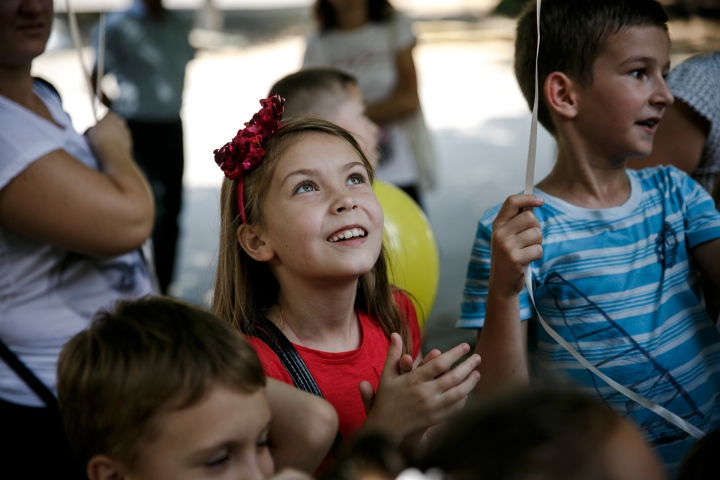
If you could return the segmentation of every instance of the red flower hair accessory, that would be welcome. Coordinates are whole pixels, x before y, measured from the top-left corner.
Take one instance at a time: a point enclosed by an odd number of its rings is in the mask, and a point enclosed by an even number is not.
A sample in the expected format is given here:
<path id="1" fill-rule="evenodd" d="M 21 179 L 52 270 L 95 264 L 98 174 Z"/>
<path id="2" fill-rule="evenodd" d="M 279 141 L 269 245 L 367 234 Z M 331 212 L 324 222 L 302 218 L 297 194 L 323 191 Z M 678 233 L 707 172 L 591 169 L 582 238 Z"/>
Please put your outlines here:
<path id="1" fill-rule="evenodd" d="M 260 103 L 262 107 L 253 117 L 250 121 L 245 123 L 245 128 L 241 129 L 232 140 L 219 149 L 213 150 L 215 161 L 222 170 L 227 178 L 231 180 L 238 180 L 237 192 L 238 200 L 238 208 L 243 223 L 247 223 L 244 208 L 243 194 L 244 186 L 244 177 L 264 160 L 265 152 L 263 145 L 264 141 L 278 130 L 278 126 L 284 109 L 284 100 L 276 93 L 265 99 L 261 99 Z"/>

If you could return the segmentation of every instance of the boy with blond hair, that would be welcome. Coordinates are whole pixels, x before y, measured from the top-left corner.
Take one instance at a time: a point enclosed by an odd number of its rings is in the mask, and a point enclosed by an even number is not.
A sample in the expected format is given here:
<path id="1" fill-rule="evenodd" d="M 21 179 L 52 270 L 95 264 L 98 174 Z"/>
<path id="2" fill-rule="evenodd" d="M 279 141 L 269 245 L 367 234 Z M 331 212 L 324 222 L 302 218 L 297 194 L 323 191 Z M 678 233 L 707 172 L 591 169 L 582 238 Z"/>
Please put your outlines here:
<path id="1" fill-rule="evenodd" d="M 284 442 L 291 452 L 273 452 L 281 466 L 291 465 L 309 471 L 314 470 L 328 451 L 337 430 L 337 418 L 331 406 L 321 399 L 266 378 L 257 355 L 241 334 L 206 311 L 168 298 L 148 298 L 137 301 L 120 303 L 112 313 L 104 313 L 94 320 L 89 329 L 76 335 L 62 350 L 58 368 L 58 401 L 70 446 L 90 480 L 131 478 L 164 479 L 236 478 L 259 480 L 273 476 L 275 464 L 271 451 Z M 307 474 L 287 469 L 277 476 L 286 479 L 310 479 Z M 280 429 L 277 442 L 272 441 L 273 429 Z"/>
<path id="2" fill-rule="evenodd" d="M 351 75 L 333 68 L 309 68 L 287 75 L 275 83 L 270 90 L 271 94 L 277 93 L 285 99 L 284 122 L 306 117 L 322 118 L 350 131 L 373 166 L 376 167 L 379 155 L 377 140 L 380 129 L 367 115 L 365 102 L 357 85 L 357 80 Z"/>
<path id="3" fill-rule="evenodd" d="M 720 217 L 710 197 L 695 181 L 673 167 L 638 171 L 626 170 L 626 159 L 650 154 L 655 129 L 673 98 L 664 80 L 669 68 L 669 40 L 666 14 L 656 0 L 544 0 L 541 8 L 538 77 L 540 83 L 539 120 L 558 141 L 557 161 L 551 173 L 536 186 L 535 195 L 516 195 L 488 211 L 480 222 L 469 266 L 459 327 L 479 329 L 477 351 L 483 358 L 476 394 L 486 395 L 513 384 L 528 382 L 530 371 L 542 382 L 571 383 L 592 394 L 622 414 L 633 418 L 656 447 L 671 473 L 694 440 L 687 433 L 620 394 L 578 363 L 540 327 L 524 283 L 523 270 L 531 267 L 535 304 L 544 321 L 608 377 L 675 413 L 705 432 L 720 428 L 720 336 L 704 305 L 698 271 L 713 294 L 720 292 Z M 515 63 L 516 76 L 529 105 L 533 105 L 537 40 L 536 7 L 534 1 L 518 20 Z"/>

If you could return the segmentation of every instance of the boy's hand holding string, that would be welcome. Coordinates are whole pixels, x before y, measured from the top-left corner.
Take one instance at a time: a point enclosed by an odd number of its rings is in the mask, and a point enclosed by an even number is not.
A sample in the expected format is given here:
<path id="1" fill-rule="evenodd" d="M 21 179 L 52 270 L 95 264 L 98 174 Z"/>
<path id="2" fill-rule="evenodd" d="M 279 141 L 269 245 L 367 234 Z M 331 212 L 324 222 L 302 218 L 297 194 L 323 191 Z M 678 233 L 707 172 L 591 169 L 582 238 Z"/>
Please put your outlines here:
<path id="1" fill-rule="evenodd" d="M 544 200 L 533 195 L 511 195 L 501 207 L 492 227 L 490 274 L 484 327 L 479 331 L 476 352 L 486 360 L 478 369 L 482 373 L 483 381 L 474 392 L 478 397 L 509 385 L 528 382 L 528 374 L 526 348 L 527 340 L 527 322 L 520 322 L 519 296 L 524 286 L 524 272 L 531 262 L 542 257 L 542 234 L 539 223 L 531 209 L 543 205 Z"/>

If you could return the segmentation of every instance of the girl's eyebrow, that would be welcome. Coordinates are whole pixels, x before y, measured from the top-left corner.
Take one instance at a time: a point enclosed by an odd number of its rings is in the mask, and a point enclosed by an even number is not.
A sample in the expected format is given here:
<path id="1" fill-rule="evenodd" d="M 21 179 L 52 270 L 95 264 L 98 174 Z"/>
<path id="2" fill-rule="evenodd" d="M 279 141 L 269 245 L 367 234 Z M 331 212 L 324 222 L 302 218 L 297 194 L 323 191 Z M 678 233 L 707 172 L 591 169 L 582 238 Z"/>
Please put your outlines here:
<path id="1" fill-rule="evenodd" d="M 292 172 L 286 176 L 280 185 L 283 185 L 289 181 L 293 176 L 317 176 L 321 174 L 320 170 L 316 169 L 300 169 Z M 356 162 L 351 162 L 341 167 L 340 170 L 342 172 L 348 171 L 357 166 L 364 167 L 363 163 L 355 161 Z"/>
<path id="2" fill-rule="evenodd" d="M 359 166 L 363 168 L 365 168 L 364 164 L 360 162 L 354 161 L 356 162 L 351 162 L 341 167 L 340 171 L 343 172 L 347 171 L 357 166 Z"/>
<path id="3" fill-rule="evenodd" d="M 319 175 L 320 171 L 316 169 L 301 169 L 294 171 L 287 175 L 281 184 L 282 185 L 288 182 L 291 177 L 296 176 L 308 176 Z"/>

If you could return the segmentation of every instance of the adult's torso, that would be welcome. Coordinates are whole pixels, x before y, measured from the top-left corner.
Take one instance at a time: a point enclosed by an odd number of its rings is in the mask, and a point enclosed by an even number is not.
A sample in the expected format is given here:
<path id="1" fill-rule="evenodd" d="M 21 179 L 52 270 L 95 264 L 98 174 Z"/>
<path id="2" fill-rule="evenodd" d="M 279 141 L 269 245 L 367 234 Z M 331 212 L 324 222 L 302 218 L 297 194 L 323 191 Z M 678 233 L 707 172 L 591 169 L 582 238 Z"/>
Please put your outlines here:
<path id="1" fill-rule="evenodd" d="M 49 388 L 55 389 L 57 359 L 62 346 L 76 333 L 87 327 L 92 316 L 99 308 L 111 307 L 118 299 L 142 296 L 152 292 L 149 276 L 141 257 L 137 251 L 113 258 L 92 258 L 19 234 L 0 225 L 0 337 Z M 98 170 L 98 165 L 84 137 L 76 133 L 57 96 L 47 87 L 36 82 L 34 88 L 36 94 L 43 100 L 55 123 L 46 120 L 4 97 L 0 97 L 0 123 L 6 126 L 0 134 L 0 142 L 3 146 L 0 152 L 0 189 L 35 160 L 57 149 L 62 149 L 88 167 Z M 10 402 L 33 406 L 43 405 L 12 370 L 0 361 L 0 397 Z"/>

